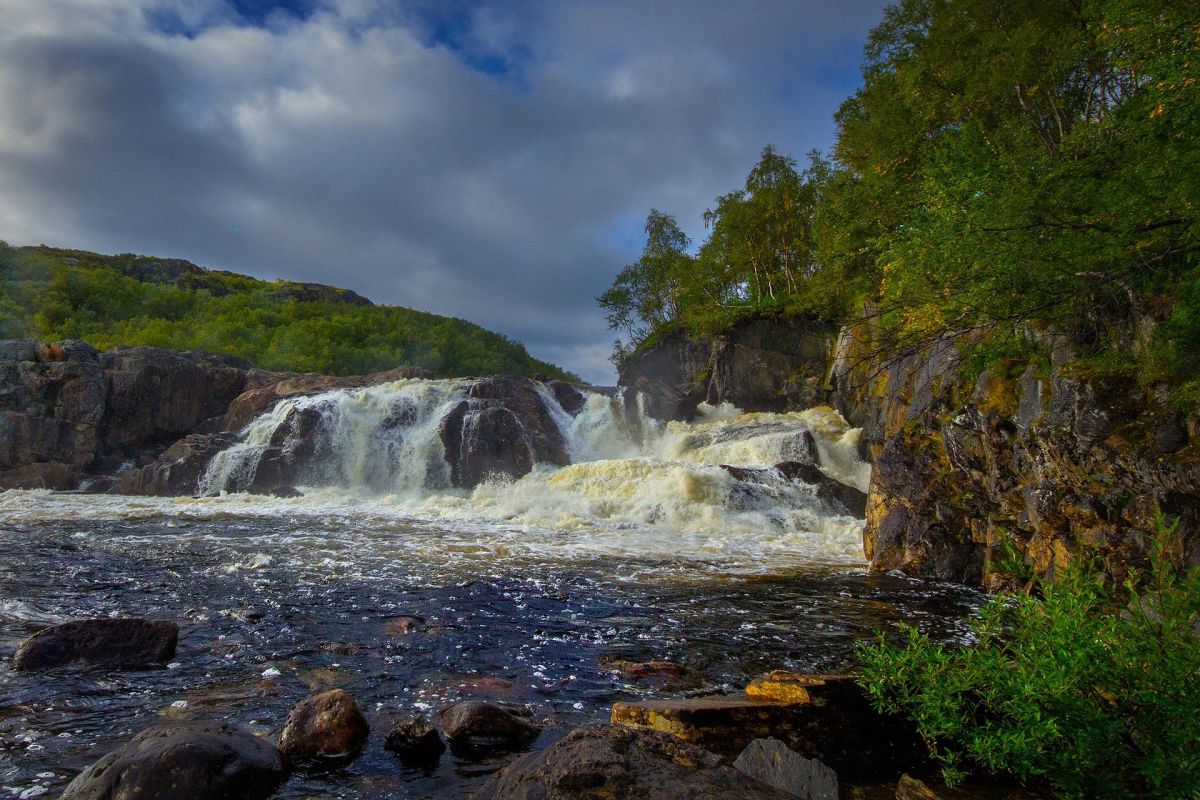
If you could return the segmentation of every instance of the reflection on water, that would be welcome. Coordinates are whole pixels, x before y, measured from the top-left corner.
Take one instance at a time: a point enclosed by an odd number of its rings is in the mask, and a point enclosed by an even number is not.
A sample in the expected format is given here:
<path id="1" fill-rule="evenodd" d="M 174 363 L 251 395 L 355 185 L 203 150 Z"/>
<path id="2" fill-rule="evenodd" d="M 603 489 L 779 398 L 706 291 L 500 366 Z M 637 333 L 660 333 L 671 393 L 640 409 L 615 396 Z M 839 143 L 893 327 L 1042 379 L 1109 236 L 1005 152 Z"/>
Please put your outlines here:
<path id="1" fill-rule="evenodd" d="M 419 515 L 378 502 L 369 512 L 352 496 L 280 501 L 235 497 L 202 501 L 140 500 L 11 492 L 0 495 L 0 653 L 11 654 L 19 640 L 44 624 L 83 617 L 132 614 L 174 620 L 182 626 L 179 650 L 169 667 L 147 671 L 66 670 L 19 675 L 0 665 L 0 789 L 19 797 L 54 796 L 73 775 L 118 741 L 166 716 L 229 719 L 268 735 L 276 734 L 292 704 L 313 691 L 339 686 L 353 692 L 374 727 L 365 755 L 343 771 L 321 776 L 293 775 L 278 797 L 464 797 L 507 759 L 475 764 L 447 755 L 430 771 L 409 769 L 381 748 L 389 717 L 415 709 L 431 712 L 460 697 L 493 697 L 527 703 L 547 725 L 540 748 L 582 722 L 606 718 L 611 703 L 653 690 L 602 668 L 603 657 L 677 660 L 705 675 L 704 692 L 736 688 L 769 668 L 834 671 L 845 668 L 852 644 L 904 618 L 943 637 L 952 638 L 979 598 L 967 590 L 861 573 L 857 560 L 834 550 L 821 560 L 797 548 L 796 533 L 683 534 L 620 524 L 563 529 Z M 384 631 L 388 620 L 409 613 L 427 618 L 429 629 L 398 637 Z"/>

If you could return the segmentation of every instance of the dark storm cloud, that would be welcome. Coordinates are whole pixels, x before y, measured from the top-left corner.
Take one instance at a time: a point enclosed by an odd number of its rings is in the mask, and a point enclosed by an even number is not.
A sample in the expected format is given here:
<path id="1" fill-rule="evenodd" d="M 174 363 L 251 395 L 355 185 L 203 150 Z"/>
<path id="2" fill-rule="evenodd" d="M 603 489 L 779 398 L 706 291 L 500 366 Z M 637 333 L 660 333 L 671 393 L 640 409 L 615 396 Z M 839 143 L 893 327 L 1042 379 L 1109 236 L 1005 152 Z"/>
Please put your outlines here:
<path id="1" fill-rule="evenodd" d="M 362 0 L 274 3 L 245 0 L 0 0 L 0 239 L 173 256 L 262 276 L 318 281 L 349 287 L 376 300 L 462 316 L 523 340 L 536 353 L 598 380 L 612 379 L 604 359 L 611 341 L 592 299 L 637 252 L 640 221 L 651 206 L 668 210 L 698 236 L 699 215 L 715 196 L 738 184 L 766 142 L 797 155 L 831 142 L 833 109 L 857 82 L 857 53 L 883 2 L 576 2 L 483 4 Z"/>

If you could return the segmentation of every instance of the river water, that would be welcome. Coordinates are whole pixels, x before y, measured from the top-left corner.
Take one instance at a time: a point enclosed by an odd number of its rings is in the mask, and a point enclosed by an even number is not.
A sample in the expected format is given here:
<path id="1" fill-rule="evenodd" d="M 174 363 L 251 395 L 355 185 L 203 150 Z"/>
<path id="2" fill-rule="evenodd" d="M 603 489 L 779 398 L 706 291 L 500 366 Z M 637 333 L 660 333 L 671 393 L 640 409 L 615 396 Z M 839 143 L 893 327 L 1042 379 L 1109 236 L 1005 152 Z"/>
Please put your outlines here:
<path id="1" fill-rule="evenodd" d="M 0 654 L 10 654 L 22 638 L 48 624 L 86 617 L 141 616 L 174 620 L 182 627 L 179 648 L 170 665 L 143 671 L 67 667 L 29 675 L 0 666 L 0 797 L 53 797 L 81 769 L 131 734 L 162 718 L 224 719 L 273 737 L 293 704 L 313 692 L 340 686 L 354 694 L 374 728 L 364 755 L 343 770 L 293 775 L 277 797 L 464 798 L 513 757 L 501 754 L 482 761 L 448 752 L 434 767 L 409 767 L 381 748 L 389 720 L 407 712 L 428 713 L 464 697 L 527 703 L 546 729 L 534 747 L 544 747 L 579 724 L 606 718 L 612 702 L 624 699 L 735 690 L 768 669 L 834 672 L 850 666 L 853 644 L 907 620 L 943 639 L 955 639 L 980 598 L 966 589 L 865 572 L 860 522 L 824 505 L 809 487 L 768 478 L 750 487 L 736 482 L 719 464 L 761 467 L 804 456 L 802 433 L 812 434 L 822 470 L 844 482 L 864 487 L 870 472 L 855 456 L 857 435 L 829 408 L 777 416 L 714 408 L 693 425 L 621 425 L 618 405 L 596 394 L 576 417 L 555 409 L 574 464 L 560 468 L 541 466 L 520 481 L 487 483 L 471 491 L 448 489 L 429 477 L 438 460 L 429 422 L 459 391 L 452 382 L 413 381 L 286 402 L 319 405 L 339 433 L 327 479 L 292 500 L 222 492 L 253 466 L 257 450 L 283 418 L 279 408 L 249 426 L 245 442 L 216 460 L 202 484 L 213 496 L 167 499 L 20 491 L 0 492 Z M 610 659 L 673 660 L 693 671 L 678 684 L 651 683 L 610 671 Z M 389 632 L 387 623 L 401 615 L 420 615 L 427 625 L 407 636 Z M 379 426 L 401 403 L 418 407 L 401 433 Z"/>

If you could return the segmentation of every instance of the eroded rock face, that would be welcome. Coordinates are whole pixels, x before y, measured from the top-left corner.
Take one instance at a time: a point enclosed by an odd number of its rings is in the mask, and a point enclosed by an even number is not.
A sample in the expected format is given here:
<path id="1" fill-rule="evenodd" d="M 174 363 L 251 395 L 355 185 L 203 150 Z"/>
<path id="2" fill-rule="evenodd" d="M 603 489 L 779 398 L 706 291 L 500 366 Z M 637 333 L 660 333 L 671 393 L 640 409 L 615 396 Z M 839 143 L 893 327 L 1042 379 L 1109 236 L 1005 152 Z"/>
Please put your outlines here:
<path id="1" fill-rule="evenodd" d="M 12 668 L 19 671 L 39 670 L 78 662 L 88 664 L 124 667 L 140 667 L 166 662 L 175 652 L 178 636 L 178 626 L 171 622 L 140 619 L 96 619 L 74 621 L 46 628 L 23 641 L 13 657 Z"/>
<path id="2" fill-rule="evenodd" d="M 258 800 L 269 797 L 286 777 L 283 759 L 271 743 L 233 725 L 196 722 L 175 722 L 155 726 L 139 733 L 132 740 L 107 754 L 76 777 L 62 794 L 62 800 L 116 800 L 121 797 L 141 800 L 176 800 L 185 797 L 189 800 Z"/>
<path id="3" fill-rule="evenodd" d="M 165 496 L 196 494 L 198 487 L 198 482 L 213 457 L 236 442 L 236 437 L 227 433 L 191 434 L 174 443 L 161 455 L 145 467 L 128 470 L 118 475 L 112 484 L 110 491 L 121 494 Z"/>
<path id="4" fill-rule="evenodd" d="M 783 743 L 773 739 L 756 739 L 749 744 L 733 763 L 734 768 L 759 782 L 764 783 L 800 800 L 839 800 L 839 785 L 837 773 L 818 760 L 805 758 L 786 747 Z"/>
<path id="5" fill-rule="evenodd" d="M 445 416 L 438 428 L 450 469 L 452 486 L 472 488 L 491 477 L 519 478 L 530 472 L 536 462 L 564 466 L 570 463 L 566 443 L 550 411 L 543 400 L 534 381 L 509 375 L 476 380 L 467 387 L 467 398 Z"/>
<path id="6" fill-rule="evenodd" d="M 634 730 L 598 723 L 581 727 L 545 750 L 524 756 L 488 782 L 476 796 L 476 800 L 673 800 L 683 797 L 698 800 L 781 800 L 790 797 L 727 766 L 718 756 L 666 734 L 654 731 Z"/>
<path id="7" fill-rule="evenodd" d="M 292 709 L 279 738 L 279 751 L 290 761 L 324 758 L 348 758 L 359 754 L 371 729 L 352 696 L 344 690 L 334 689 L 303 700 Z"/>

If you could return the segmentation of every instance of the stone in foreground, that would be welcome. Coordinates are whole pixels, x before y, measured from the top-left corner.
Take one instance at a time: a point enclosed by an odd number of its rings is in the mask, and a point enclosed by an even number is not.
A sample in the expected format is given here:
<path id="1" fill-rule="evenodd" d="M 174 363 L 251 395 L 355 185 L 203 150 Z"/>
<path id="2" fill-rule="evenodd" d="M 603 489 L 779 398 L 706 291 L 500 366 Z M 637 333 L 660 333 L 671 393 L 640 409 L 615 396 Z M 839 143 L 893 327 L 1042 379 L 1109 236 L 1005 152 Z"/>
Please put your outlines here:
<path id="1" fill-rule="evenodd" d="M 725 765 L 718 756 L 668 735 L 652 731 L 636 730 L 600 723 L 595 723 L 577 729 L 548 749 L 524 756 L 489 781 L 474 800 L 678 800 L 785 800 L 788 796 Z"/>
<path id="2" fill-rule="evenodd" d="M 818 760 L 805 758 L 786 747 L 783 743 L 773 739 L 755 739 L 734 762 L 734 768 L 754 779 L 802 800 L 839 800 L 838 774 Z"/>
<path id="3" fill-rule="evenodd" d="M 178 626 L 170 622 L 130 618 L 126 619 L 101 619 L 73 621 L 46 628 L 23 641 L 13 657 L 12 668 L 17 671 L 39 670 L 77 662 L 89 664 L 120 667 L 143 667 L 167 661 L 175 652 L 178 636 Z"/>
<path id="4" fill-rule="evenodd" d="M 293 761 L 320 758 L 352 758 L 360 752 L 369 734 L 370 728 L 352 696 L 344 690 L 335 689 L 304 699 L 293 708 L 279 737 L 279 749 L 287 759 Z"/>
<path id="5" fill-rule="evenodd" d="M 441 711 L 440 716 L 446 735 L 453 745 L 470 750 L 512 750 L 524 748 L 539 736 L 541 728 L 506 707 L 497 704 L 480 701 L 468 701 L 456 704 Z"/>
<path id="6" fill-rule="evenodd" d="M 113 800 L 124 798 L 143 800 L 231 800 L 260 800 L 269 796 L 287 776 L 279 751 L 269 742 L 233 725 L 195 722 L 178 722 L 153 727 L 139 733 L 129 742 L 104 756 L 77 776 L 62 793 L 62 800 Z"/>
<path id="7" fill-rule="evenodd" d="M 712 696 L 679 700 L 655 700 L 615 703 L 610 720 L 616 724 L 667 732 L 693 744 L 734 759 L 755 739 L 773 738 L 807 758 L 816 758 L 837 772 L 841 779 L 852 782 L 895 779 L 903 769 L 925 764 L 927 756 L 912 725 L 902 718 L 878 715 L 851 676 L 771 674 L 765 682 L 755 682 L 757 695 Z"/>
<path id="8" fill-rule="evenodd" d="M 424 717 L 410 717 L 396 722 L 387 735 L 384 744 L 385 749 L 408 761 L 435 761 L 446 747 L 436 729 Z"/>

